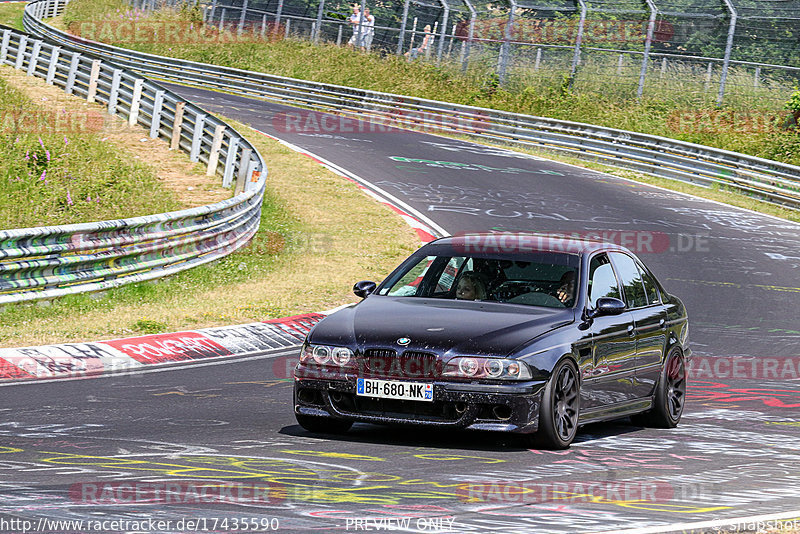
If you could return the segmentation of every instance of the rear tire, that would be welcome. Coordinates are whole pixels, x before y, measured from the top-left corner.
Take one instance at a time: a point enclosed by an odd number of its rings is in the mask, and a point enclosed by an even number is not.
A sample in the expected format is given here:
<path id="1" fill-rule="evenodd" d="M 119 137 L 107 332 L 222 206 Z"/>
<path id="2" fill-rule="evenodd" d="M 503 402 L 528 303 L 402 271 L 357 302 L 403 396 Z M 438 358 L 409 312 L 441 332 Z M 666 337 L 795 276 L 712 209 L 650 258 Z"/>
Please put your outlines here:
<path id="1" fill-rule="evenodd" d="M 545 388 L 540 409 L 538 432 L 529 438 L 533 445 L 541 448 L 554 449 L 567 449 L 577 434 L 580 405 L 580 387 L 578 371 L 576 365 L 569 359 L 564 359 L 557 364 L 550 380 Z"/>
<path id="2" fill-rule="evenodd" d="M 351 427 L 354 422 L 345 420 L 325 417 L 310 416 L 302 414 L 294 414 L 299 425 L 308 431 L 316 433 L 343 434 L 347 432 Z"/>
<path id="3" fill-rule="evenodd" d="M 634 424 L 647 427 L 662 428 L 672 428 L 676 427 L 681 418 L 685 403 L 687 378 L 684 355 L 679 348 L 675 347 L 668 353 L 654 394 L 653 407 L 650 411 L 632 416 L 631 420 Z"/>

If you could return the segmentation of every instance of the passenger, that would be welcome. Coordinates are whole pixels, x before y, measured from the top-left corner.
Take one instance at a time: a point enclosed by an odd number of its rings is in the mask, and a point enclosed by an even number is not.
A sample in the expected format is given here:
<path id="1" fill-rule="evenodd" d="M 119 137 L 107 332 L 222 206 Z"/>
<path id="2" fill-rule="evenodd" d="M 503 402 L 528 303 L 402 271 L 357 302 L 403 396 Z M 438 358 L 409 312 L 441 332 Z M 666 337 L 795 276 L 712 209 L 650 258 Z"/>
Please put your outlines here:
<path id="1" fill-rule="evenodd" d="M 567 307 L 572 306 L 575 292 L 575 271 L 570 270 L 564 273 L 561 277 L 559 283 L 559 287 L 556 293 L 556 297 Z"/>
<path id="2" fill-rule="evenodd" d="M 471 271 L 467 271 L 462 274 L 459 280 L 456 290 L 456 299 L 463 300 L 482 300 L 486 298 L 486 291 L 485 284 L 478 275 Z"/>

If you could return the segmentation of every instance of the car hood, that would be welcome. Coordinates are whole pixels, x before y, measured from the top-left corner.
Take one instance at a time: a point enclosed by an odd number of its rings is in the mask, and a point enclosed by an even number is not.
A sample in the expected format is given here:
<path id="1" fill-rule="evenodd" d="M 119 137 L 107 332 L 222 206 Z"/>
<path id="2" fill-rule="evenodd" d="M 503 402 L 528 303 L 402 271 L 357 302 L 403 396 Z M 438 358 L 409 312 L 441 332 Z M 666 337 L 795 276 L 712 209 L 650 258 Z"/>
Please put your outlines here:
<path id="1" fill-rule="evenodd" d="M 397 341 L 401 338 L 410 338 L 410 343 L 404 348 L 414 350 L 432 351 L 441 354 L 510 355 L 524 343 L 553 329 L 574 321 L 573 309 L 554 309 L 492 302 L 413 298 L 405 297 L 388 297 L 373 295 L 354 306 L 339 311 L 325 318 L 314 327 L 309 338 L 312 343 L 346 346 L 360 350 L 372 347 L 401 348 Z"/>

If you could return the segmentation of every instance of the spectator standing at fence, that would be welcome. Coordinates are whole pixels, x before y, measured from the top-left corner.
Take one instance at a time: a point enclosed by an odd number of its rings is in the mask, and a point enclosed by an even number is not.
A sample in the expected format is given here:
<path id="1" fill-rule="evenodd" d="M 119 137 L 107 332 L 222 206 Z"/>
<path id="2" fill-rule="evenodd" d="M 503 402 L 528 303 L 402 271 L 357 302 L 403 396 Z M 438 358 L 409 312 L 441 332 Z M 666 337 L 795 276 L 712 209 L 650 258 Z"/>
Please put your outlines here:
<path id="1" fill-rule="evenodd" d="M 357 4 L 353 6 L 353 12 L 349 18 L 348 21 L 351 25 L 353 33 L 347 44 L 356 48 L 360 47 L 364 40 L 364 25 L 361 20 L 360 6 Z M 361 27 L 358 26 L 361 22 Z"/>
<path id="2" fill-rule="evenodd" d="M 404 54 L 409 60 L 413 60 L 417 59 L 420 54 L 425 52 L 428 48 L 433 37 L 430 25 L 426 25 L 424 28 L 425 37 L 419 46 L 410 50 Z"/>
<path id="3" fill-rule="evenodd" d="M 365 6 L 364 17 L 364 21 L 362 30 L 363 34 L 362 45 L 362 49 L 369 51 L 370 50 L 375 31 L 375 17 L 370 12 L 369 8 Z"/>

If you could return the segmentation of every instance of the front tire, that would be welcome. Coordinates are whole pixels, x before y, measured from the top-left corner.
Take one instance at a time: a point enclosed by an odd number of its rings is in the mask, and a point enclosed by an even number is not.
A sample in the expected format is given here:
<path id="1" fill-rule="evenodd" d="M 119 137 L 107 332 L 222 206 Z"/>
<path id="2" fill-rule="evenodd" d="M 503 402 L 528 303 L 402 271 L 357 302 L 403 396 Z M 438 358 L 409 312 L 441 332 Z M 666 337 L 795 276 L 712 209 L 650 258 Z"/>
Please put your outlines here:
<path id="1" fill-rule="evenodd" d="M 532 436 L 532 443 L 542 448 L 557 449 L 567 449 L 577 434 L 580 405 L 580 387 L 577 366 L 569 359 L 564 359 L 558 363 L 553 372 L 550 380 L 545 388 L 540 409 L 538 432 Z"/>
<path id="2" fill-rule="evenodd" d="M 310 432 L 318 433 L 339 434 L 345 434 L 351 427 L 354 422 L 340 419 L 325 417 L 310 416 L 302 414 L 294 414 L 299 425 Z"/>
<path id="3" fill-rule="evenodd" d="M 669 352 L 665 360 L 654 396 L 653 407 L 650 411 L 632 416 L 631 421 L 635 424 L 647 427 L 664 428 L 672 428 L 676 427 L 681 418 L 685 403 L 687 378 L 684 355 L 680 349 L 676 347 Z"/>

